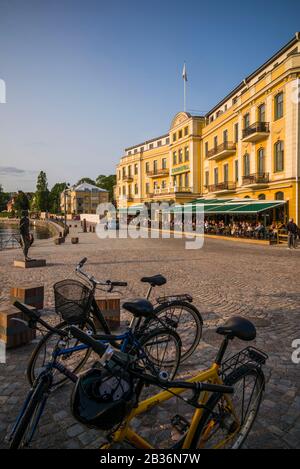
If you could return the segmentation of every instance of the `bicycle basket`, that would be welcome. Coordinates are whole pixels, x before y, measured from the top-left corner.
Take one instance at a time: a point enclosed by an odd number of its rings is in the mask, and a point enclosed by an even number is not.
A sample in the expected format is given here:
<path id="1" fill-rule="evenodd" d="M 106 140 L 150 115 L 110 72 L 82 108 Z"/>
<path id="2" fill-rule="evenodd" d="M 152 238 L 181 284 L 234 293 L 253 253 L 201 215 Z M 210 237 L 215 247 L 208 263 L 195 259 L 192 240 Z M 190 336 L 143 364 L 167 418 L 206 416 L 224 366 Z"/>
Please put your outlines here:
<path id="1" fill-rule="evenodd" d="M 63 320 L 70 324 L 76 324 L 87 318 L 92 298 L 92 292 L 87 286 L 76 280 L 68 279 L 56 283 L 53 287 L 54 288 L 55 304 L 55 309 L 58 314 L 60 314 Z"/>

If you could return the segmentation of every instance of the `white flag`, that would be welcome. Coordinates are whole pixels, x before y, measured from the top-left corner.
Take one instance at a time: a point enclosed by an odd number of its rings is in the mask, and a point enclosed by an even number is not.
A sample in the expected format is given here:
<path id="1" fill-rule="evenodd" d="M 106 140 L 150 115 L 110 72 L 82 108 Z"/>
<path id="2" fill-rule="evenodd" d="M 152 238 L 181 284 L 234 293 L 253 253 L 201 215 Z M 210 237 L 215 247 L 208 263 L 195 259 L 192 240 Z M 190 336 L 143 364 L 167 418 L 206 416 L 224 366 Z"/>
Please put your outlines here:
<path id="1" fill-rule="evenodd" d="M 187 78 L 186 64 L 184 63 L 182 75 L 182 78 L 186 81 L 188 81 Z"/>

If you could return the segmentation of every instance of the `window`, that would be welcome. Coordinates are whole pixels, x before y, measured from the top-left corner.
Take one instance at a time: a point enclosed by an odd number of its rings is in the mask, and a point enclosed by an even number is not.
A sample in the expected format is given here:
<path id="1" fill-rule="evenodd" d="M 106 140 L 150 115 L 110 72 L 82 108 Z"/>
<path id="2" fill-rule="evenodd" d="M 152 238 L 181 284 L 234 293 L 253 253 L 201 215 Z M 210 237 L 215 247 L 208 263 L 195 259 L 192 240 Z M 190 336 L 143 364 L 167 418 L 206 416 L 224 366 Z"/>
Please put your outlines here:
<path id="1" fill-rule="evenodd" d="M 214 168 L 214 184 L 217 185 L 218 183 L 218 168 Z"/>
<path id="2" fill-rule="evenodd" d="M 153 143 L 150 143 L 149 145 L 149 149 L 153 149 Z"/>
<path id="3" fill-rule="evenodd" d="M 144 150 L 144 146 L 143 145 L 140 149 L 141 154 Z"/>
<path id="4" fill-rule="evenodd" d="M 279 139 L 279 141 L 275 143 L 274 148 L 275 162 L 274 166 L 275 172 L 278 172 L 283 171 L 284 167 L 284 146 L 283 141 L 280 141 Z"/>
<path id="5" fill-rule="evenodd" d="M 182 149 L 179 149 L 178 154 L 178 162 L 181 163 L 182 163 L 183 159 L 183 153 Z"/>
<path id="6" fill-rule="evenodd" d="M 122 169 L 122 177 L 125 178 L 126 176 L 126 169 L 124 166 Z"/>
<path id="7" fill-rule="evenodd" d="M 244 156 L 244 176 L 246 177 L 250 175 L 250 156 L 247 152 Z"/>
<path id="8" fill-rule="evenodd" d="M 118 178 L 120 181 L 121 177 L 121 171 L 118 171 Z"/>
<path id="9" fill-rule="evenodd" d="M 224 111 L 227 111 L 227 104 L 225 104 L 224 109 Z"/>
<path id="10" fill-rule="evenodd" d="M 244 129 L 248 128 L 250 125 L 250 114 L 248 113 L 244 115 L 243 119 L 244 125 Z"/>
<path id="11" fill-rule="evenodd" d="M 135 155 L 138 151 L 137 149 L 134 149 L 134 150 Z"/>
<path id="12" fill-rule="evenodd" d="M 276 192 L 275 196 L 275 200 L 284 200 L 284 193 L 281 191 L 277 192 Z"/>
<path id="13" fill-rule="evenodd" d="M 187 147 L 189 146 L 185 147 L 185 161 L 189 161 L 189 147 Z"/>
<path id="14" fill-rule="evenodd" d="M 148 184 L 147 182 L 145 186 L 146 194 L 149 194 L 150 191 L 150 187 L 149 182 Z"/>
<path id="15" fill-rule="evenodd" d="M 228 182 L 229 174 L 229 168 L 228 164 L 225 164 L 223 168 L 224 174 L 224 182 Z"/>
<path id="16" fill-rule="evenodd" d="M 166 182 L 164 179 L 161 184 L 162 189 L 165 189 L 166 187 Z"/>
<path id="17" fill-rule="evenodd" d="M 218 143 L 218 138 L 216 135 L 214 138 L 214 148 L 217 149 Z"/>
<path id="18" fill-rule="evenodd" d="M 238 160 L 235 160 L 235 181 L 238 182 L 239 176 L 239 167 Z"/>
<path id="19" fill-rule="evenodd" d="M 173 165 L 176 165 L 177 163 L 177 154 L 175 150 L 173 153 Z"/>
<path id="20" fill-rule="evenodd" d="M 166 169 L 167 167 L 167 160 L 168 159 L 164 158 L 162 160 L 162 169 Z"/>
<path id="21" fill-rule="evenodd" d="M 131 166 L 128 166 L 128 177 L 131 177 Z"/>
<path id="22" fill-rule="evenodd" d="M 265 200 L 266 198 L 265 194 L 259 194 L 258 199 L 261 200 Z"/>
<path id="23" fill-rule="evenodd" d="M 259 175 L 262 175 L 264 172 L 264 159 L 265 161 L 264 154 L 264 150 L 265 149 L 261 148 L 258 150 L 257 161 L 257 168 Z"/>
<path id="24" fill-rule="evenodd" d="M 189 186 L 189 175 L 187 172 L 185 175 L 185 187 L 188 188 Z"/>
<path id="25" fill-rule="evenodd" d="M 128 187 L 128 195 L 130 198 L 131 194 L 131 184 L 129 184 Z"/>
<path id="26" fill-rule="evenodd" d="M 279 92 L 275 97 L 274 100 L 275 109 L 274 107 L 274 119 L 276 120 L 282 117 L 283 117 L 283 92 Z"/>
<path id="27" fill-rule="evenodd" d="M 180 140 L 182 137 L 182 130 L 179 130 L 178 137 Z"/>
<path id="28" fill-rule="evenodd" d="M 138 164 L 135 164 L 134 167 L 134 174 L 137 175 L 138 173 Z"/>
<path id="29" fill-rule="evenodd" d="M 188 135 L 188 131 L 189 129 L 187 125 L 184 129 L 184 135 L 187 136 Z"/>
<path id="30" fill-rule="evenodd" d="M 174 133 L 172 139 L 173 137 L 173 142 L 175 142 L 177 137 L 176 138 L 176 133 Z"/>
<path id="31" fill-rule="evenodd" d="M 206 171 L 205 174 L 205 187 L 208 187 L 209 183 L 209 171 Z"/>
<path id="32" fill-rule="evenodd" d="M 162 145 L 162 141 L 160 139 L 157 143 L 157 147 L 160 147 Z"/>
<path id="33" fill-rule="evenodd" d="M 237 143 L 239 138 L 239 124 L 237 123 L 235 123 L 234 128 L 234 135 L 235 143 Z"/>
<path id="34" fill-rule="evenodd" d="M 138 193 L 138 184 L 135 184 L 134 188 L 135 194 L 136 196 Z"/>
<path id="35" fill-rule="evenodd" d="M 128 155 L 131 155 L 131 151 L 128 151 Z"/>
<path id="36" fill-rule="evenodd" d="M 157 161 L 156 159 L 153 163 L 153 168 L 154 174 L 157 174 Z"/>
<path id="37" fill-rule="evenodd" d="M 261 104 L 258 108 L 258 122 L 265 122 L 266 118 L 265 113 L 265 104 Z"/>
<path id="38" fill-rule="evenodd" d="M 123 186 L 122 191 L 123 195 L 126 195 L 126 186 Z"/>
<path id="39" fill-rule="evenodd" d="M 223 133 L 223 142 L 226 143 L 228 142 L 228 130 L 224 130 Z"/>
<path id="40" fill-rule="evenodd" d="M 145 166 L 146 172 L 147 173 L 149 173 L 150 169 L 150 165 L 148 161 Z"/>
<path id="41" fill-rule="evenodd" d="M 208 154 L 208 142 L 205 142 L 205 155 L 207 158 Z"/>
<path id="42" fill-rule="evenodd" d="M 170 142 L 169 136 L 167 139 L 166 137 L 166 144 L 169 144 Z"/>
<path id="43" fill-rule="evenodd" d="M 179 176 L 179 187 L 182 188 L 183 184 L 182 183 L 182 179 L 183 175 L 181 173 Z"/>

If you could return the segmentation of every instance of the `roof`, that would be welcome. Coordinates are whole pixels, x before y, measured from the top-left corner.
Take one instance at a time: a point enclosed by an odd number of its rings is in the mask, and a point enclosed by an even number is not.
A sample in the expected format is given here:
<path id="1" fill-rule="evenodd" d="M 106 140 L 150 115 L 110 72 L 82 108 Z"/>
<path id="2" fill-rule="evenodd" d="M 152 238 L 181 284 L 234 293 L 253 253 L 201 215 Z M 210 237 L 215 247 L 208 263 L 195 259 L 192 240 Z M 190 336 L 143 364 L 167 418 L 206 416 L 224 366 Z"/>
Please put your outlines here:
<path id="1" fill-rule="evenodd" d="M 77 186 L 73 187 L 73 190 L 77 192 L 108 192 L 108 191 L 97 186 L 87 183 L 82 183 Z"/>
<path id="2" fill-rule="evenodd" d="M 255 70 L 249 75 L 245 77 L 245 79 L 241 82 L 228 94 L 211 109 L 206 113 L 205 117 L 207 117 L 216 110 L 229 99 L 237 93 L 241 89 L 245 86 L 245 84 L 262 71 L 266 67 L 279 57 L 292 46 L 298 42 L 300 38 L 300 33 L 296 32 L 294 36 L 290 41 L 274 54 L 265 62 Z"/>

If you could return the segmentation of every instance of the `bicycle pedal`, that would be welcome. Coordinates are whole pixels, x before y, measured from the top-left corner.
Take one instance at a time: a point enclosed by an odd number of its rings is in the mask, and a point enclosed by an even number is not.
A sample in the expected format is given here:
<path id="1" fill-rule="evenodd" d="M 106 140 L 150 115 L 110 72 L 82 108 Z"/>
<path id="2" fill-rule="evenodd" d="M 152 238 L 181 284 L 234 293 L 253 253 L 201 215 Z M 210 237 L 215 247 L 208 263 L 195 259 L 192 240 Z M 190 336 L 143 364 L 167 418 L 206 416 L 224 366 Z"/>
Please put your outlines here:
<path id="1" fill-rule="evenodd" d="M 178 414 L 176 414 L 173 418 L 172 416 L 171 422 L 172 426 L 181 434 L 183 434 L 187 431 L 190 426 L 190 424 L 187 419 L 186 419 Z"/>

